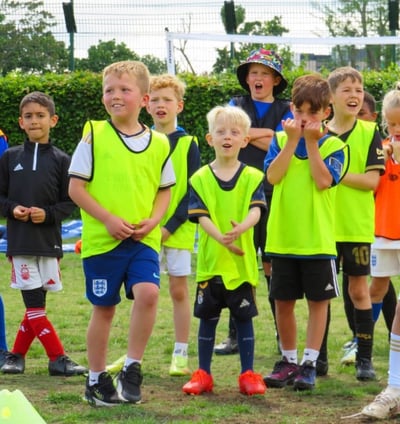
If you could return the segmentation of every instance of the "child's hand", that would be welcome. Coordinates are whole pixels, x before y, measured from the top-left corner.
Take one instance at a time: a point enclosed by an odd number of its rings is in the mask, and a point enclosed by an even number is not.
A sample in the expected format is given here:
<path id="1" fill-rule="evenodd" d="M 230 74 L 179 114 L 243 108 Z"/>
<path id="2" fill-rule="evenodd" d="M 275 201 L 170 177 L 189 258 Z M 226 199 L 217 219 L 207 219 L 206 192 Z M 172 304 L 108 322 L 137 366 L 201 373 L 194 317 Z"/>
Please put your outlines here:
<path id="1" fill-rule="evenodd" d="M 139 224 L 133 224 L 133 229 L 132 236 L 131 236 L 133 240 L 138 241 L 142 239 L 152 230 L 158 224 L 157 220 L 150 218 L 142 220 Z"/>
<path id="2" fill-rule="evenodd" d="M 133 226 L 129 223 L 118 217 L 111 214 L 105 223 L 104 221 L 105 227 L 106 225 L 107 230 L 112 237 L 118 240 L 124 240 L 132 236 L 133 230 Z"/>
<path id="3" fill-rule="evenodd" d="M 161 232 L 162 236 L 161 241 L 164 242 L 169 238 L 171 234 L 165 227 L 161 227 Z"/>
<path id="4" fill-rule="evenodd" d="M 306 141 L 306 143 L 313 143 L 317 144 L 322 137 L 328 133 L 328 128 L 324 128 L 322 132 L 321 129 L 321 124 L 318 120 L 318 122 L 313 122 L 309 121 L 304 124 L 303 135 Z"/>
<path id="5" fill-rule="evenodd" d="M 42 223 L 44 222 L 46 217 L 46 213 L 44 209 L 36 207 L 31 207 L 30 210 L 30 218 L 33 223 L 38 224 Z"/>
<path id="6" fill-rule="evenodd" d="M 390 145 L 392 148 L 392 152 L 394 159 L 398 162 L 400 162 L 400 141 L 392 141 L 390 144 Z"/>
<path id="7" fill-rule="evenodd" d="M 30 216 L 30 208 L 20 205 L 19 205 L 14 208 L 13 213 L 14 218 L 21 221 L 26 222 L 29 220 Z"/>
<path id="8" fill-rule="evenodd" d="M 234 255 L 235 254 L 239 256 L 243 256 L 245 253 L 244 251 L 237 246 L 233 244 L 228 244 L 230 245 L 226 245 L 226 246 L 230 252 L 231 251 Z"/>
<path id="9" fill-rule="evenodd" d="M 231 222 L 233 229 L 223 235 L 223 244 L 227 245 L 232 243 L 237 240 L 240 236 L 242 232 L 241 229 L 240 224 L 232 220 L 231 221 Z"/>
<path id="10" fill-rule="evenodd" d="M 291 118 L 288 118 L 284 121 L 282 121 L 282 125 L 283 129 L 287 135 L 288 139 L 288 142 L 292 142 L 296 141 L 296 143 L 298 142 L 301 137 L 302 131 L 302 124 L 300 120 L 296 120 Z"/>

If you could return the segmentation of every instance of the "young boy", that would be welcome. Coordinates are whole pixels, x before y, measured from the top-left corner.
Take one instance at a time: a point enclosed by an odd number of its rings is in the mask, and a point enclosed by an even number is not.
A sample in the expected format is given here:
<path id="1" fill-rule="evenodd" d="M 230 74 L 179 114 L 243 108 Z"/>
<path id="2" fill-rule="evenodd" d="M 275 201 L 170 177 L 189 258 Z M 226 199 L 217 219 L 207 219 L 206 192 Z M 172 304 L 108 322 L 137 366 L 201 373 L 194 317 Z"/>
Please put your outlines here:
<path id="1" fill-rule="evenodd" d="M 6 336 L 5 317 L 5 313 L 4 304 L 1 294 L 0 296 L 0 369 L 4 364 L 8 353 L 8 349 Z M 8 139 L 5 133 L 0 128 L 0 157 L 8 147 Z"/>
<path id="2" fill-rule="evenodd" d="M 103 102 L 110 119 L 106 121 L 91 121 L 85 126 L 82 139 L 73 155 L 69 172 L 71 176 L 69 190 L 71 197 L 81 209 L 83 225 L 82 238 L 82 255 L 86 284 L 86 294 L 93 307 L 87 333 L 87 342 L 89 373 L 86 384 L 85 398 L 91 405 L 110 406 L 123 402 L 137 403 L 141 402 L 141 387 L 142 379 L 141 364 L 143 355 L 155 321 L 160 281 L 158 256 L 161 240 L 160 221 L 168 206 L 171 186 L 176 182 L 169 156 L 170 148 L 167 136 L 151 131 L 138 121 L 140 110 L 147 104 L 149 87 L 149 71 L 143 63 L 132 61 L 122 61 L 110 65 L 103 70 Z M 106 355 L 113 317 L 120 298 L 120 288 L 124 285 L 126 297 L 134 300 L 129 327 L 127 355 L 124 366 L 117 378 L 117 393 L 111 377 L 106 371 Z"/>
<path id="3" fill-rule="evenodd" d="M 185 87 L 184 83 L 174 76 L 169 75 L 151 77 L 149 99 L 147 110 L 153 118 L 155 130 L 167 135 L 171 145 L 171 156 L 177 183 L 171 190 L 171 201 L 166 214 L 161 221 L 162 243 L 161 261 L 164 255 L 169 277 L 169 289 L 173 305 L 173 314 L 175 333 L 175 343 L 169 372 L 170 376 L 180 376 L 190 374 L 188 366 L 188 343 L 190 328 L 190 306 L 188 284 L 188 277 L 191 273 L 191 253 L 194 249 L 196 225 L 188 221 L 188 207 L 189 201 L 188 180 L 200 166 L 200 154 L 196 138 L 187 134 L 185 130 L 177 126 L 177 116 L 183 111 Z"/>
<path id="4" fill-rule="evenodd" d="M 268 234 L 266 250 L 272 257 L 271 295 L 275 301 L 277 326 L 282 349 L 282 359 L 276 363 L 272 373 L 263 378 L 268 387 L 282 387 L 293 383 L 296 390 L 310 390 L 314 388 L 316 375 L 316 364 L 326 324 L 328 306 L 330 299 L 339 295 L 334 262 L 336 254 L 334 231 L 334 204 L 336 192 L 336 186 L 343 174 L 345 156 L 343 143 L 336 137 L 326 135 L 326 131 L 321 130 L 322 122 L 329 116 L 330 91 L 327 81 L 317 74 L 312 74 L 297 78 L 293 85 L 291 108 L 294 118 L 285 120 L 283 124 L 284 131 L 276 134 L 265 160 L 265 166 L 268 180 L 274 187 L 270 215 L 268 222 Z M 296 301 L 305 295 L 309 311 L 306 344 L 300 368 L 297 363 L 297 349 L 295 307 Z"/>
<path id="5" fill-rule="evenodd" d="M 60 291 L 62 287 L 59 264 L 62 255 L 61 222 L 73 212 L 75 206 L 68 195 L 68 169 L 70 157 L 50 143 L 50 131 L 58 122 L 53 99 L 42 92 L 33 92 L 28 94 L 21 100 L 19 110 L 19 126 L 25 131 L 27 138 L 23 145 L 12 147 L 5 151 L 0 160 L 0 204 L 2 213 L 7 219 L 7 254 L 12 265 L 11 287 L 20 290 L 26 310 L 15 339 L 14 345 L 1 369 L 2 373 L 19 374 L 25 371 L 25 357 L 36 336 L 45 349 L 49 359 L 48 368 L 50 375 L 72 376 L 86 373 L 86 369 L 72 361 L 65 353 L 64 348 L 55 329 L 46 314 L 46 291 Z"/>
<path id="6" fill-rule="evenodd" d="M 261 48 L 251 52 L 246 61 L 240 64 L 237 69 L 237 77 L 240 84 L 249 94 L 241 96 L 236 96 L 231 99 L 230 105 L 241 107 L 251 119 L 251 127 L 249 133 L 249 144 L 239 152 L 239 160 L 248 165 L 254 166 L 263 171 L 264 159 L 275 131 L 282 130 L 281 121 L 292 116 L 288 101 L 277 98 L 287 87 L 287 82 L 282 73 L 283 63 L 281 57 L 274 51 Z M 265 254 L 266 232 L 268 212 L 260 218 L 254 229 L 254 246 L 257 253 L 261 251 L 261 260 L 269 291 L 271 270 L 271 259 Z M 214 347 L 215 354 L 230 354 L 238 352 L 235 327 L 230 319 L 228 339 Z M 272 186 L 264 180 L 264 188 L 268 206 L 272 195 Z M 274 301 L 269 297 L 270 307 L 275 319 Z"/>
<path id="7" fill-rule="evenodd" d="M 399 258 L 400 248 L 400 223 L 397 218 L 400 211 L 400 180 L 394 177 L 399 175 L 400 171 L 400 84 L 398 83 L 396 88 L 388 92 L 385 96 L 382 103 L 382 114 L 383 128 L 388 132 L 388 137 L 384 142 L 384 148 L 386 164 L 386 172 L 381 178 L 376 194 L 376 218 L 375 222 L 376 238 L 373 247 L 373 259 L 371 269 L 376 283 L 387 287 L 390 276 L 400 274 L 400 262 Z M 361 411 L 361 415 L 376 419 L 389 419 L 399 414 L 400 410 L 400 298 L 397 305 L 390 338 L 388 385 L 374 400 Z"/>
<path id="8" fill-rule="evenodd" d="M 382 310 L 386 325 L 389 332 L 389 337 L 394 317 L 397 301 L 396 292 L 392 283 L 389 279 L 389 287 L 376 284 L 373 277 L 369 290 L 371 298 L 374 322 L 377 322 L 381 310 Z M 344 354 L 341 360 L 342 365 L 350 365 L 356 362 L 357 344 L 356 331 L 354 325 L 354 307 L 348 292 L 348 277 L 345 273 L 343 276 L 342 292 L 346 317 L 350 328 L 354 337 L 343 346 Z M 364 98 L 362 106 L 357 116 L 360 119 L 372 122 L 376 122 L 378 115 L 376 108 L 376 99 L 369 93 L 364 90 Z M 371 258 L 373 258 L 373 244 L 371 247 Z M 381 295 L 384 296 L 382 301 Z"/>
<path id="9" fill-rule="evenodd" d="M 211 372 L 211 363 L 216 329 L 222 308 L 228 307 L 236 325 L 241 363 L 241 373 L 238 380 L 240 392 L 248 395 L 263 394 L 266 388 L 261 376 L 253 372 L 254 348 L 254 332 L 252 318 L 257 315 L 254 288 L 258 283 L 257 257 L 253 244 L 253 228 L 266 206 L 262 183 L 264 178 L 262 172 L 239 161 L 238 156 L 240 149 L 246 146 L 249 140 L 248 133 L 250 126 L 250 121 L 246 113 L 239 108 L 228 106 L 217 106 L 207 114 L 209 132 L 206 136 L 207 142 L 215 149 L 215 160 L 195 173 L 190 180 L 190 193 L 189 218 L 194 222 L 199 222 L 199 241 L 197 261 L 197 289 L 194 307 L 194 315 L 200 319 L 198 338 L 199 369 L 193 373 L 191 380 L 183 386 L 182 390 L 188 394 L 196 395 L 213 390 L 213 378 Z"/>
<path id="10" fill-rule="evenodd" d="M 338 257 L 342 259 L 343 273 L 347 274 L 349 280 L 348 287 L 350 298 L 354 306 L 354 323 L 357 341 L 356 368 L 356 378 L 361 381 L 375 379 L 375 372 L 371 361 L 373 341 L 373 317 L 368 285 L 368 277 L 370 273 L 370 252 L 371 244 L 374 238 L 374 192 L 385 169 L 381 138 L 375 123 L 357 119 L 357 115 L 363 104 L 364 92 L 362 75 L 352 67 L 342 67 L 335 70 L 327 77 L 332 93 L 333 118 L 327 123 L 329 133 L 336 135 L 349 146 L 350 154 L 350 160 L 349 169 L 338 188 L 335 213 L 337 252 Z"/>

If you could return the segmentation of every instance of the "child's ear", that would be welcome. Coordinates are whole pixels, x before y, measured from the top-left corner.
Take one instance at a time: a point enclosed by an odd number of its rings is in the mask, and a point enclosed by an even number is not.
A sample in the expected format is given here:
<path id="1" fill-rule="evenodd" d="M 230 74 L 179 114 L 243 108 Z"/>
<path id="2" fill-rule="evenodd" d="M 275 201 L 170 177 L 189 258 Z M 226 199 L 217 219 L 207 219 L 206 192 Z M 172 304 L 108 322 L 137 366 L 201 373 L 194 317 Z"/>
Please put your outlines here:
<path id="1" fill-rule="evenodd" d="M 213 142 L 211 133 L 207 133 L 205 136 L 206 140 L 208 144 L 208 145 L 213 146 Z"/>
<path id="2" fill-rule="evenodd" d="M 244 137 L 242 145 L 242 148 L 245 148 L 248 144 L 250 141 L 250 136 L 248 135 Z"/>
<path id="3" fill-rule="evenodd" d="M 52 115 L 50 118 L 51 122 L 50 124 L 51 128 L 55 127 L 57 123 L 59 118 L 58 115 Z"/>
<path id="4" fill-rule="evenodd" d="M 177 114 L 181 113 L 183 111 L 184 107 L 184 101 L 182 100 L 180 101 L 178 101 Z"/>

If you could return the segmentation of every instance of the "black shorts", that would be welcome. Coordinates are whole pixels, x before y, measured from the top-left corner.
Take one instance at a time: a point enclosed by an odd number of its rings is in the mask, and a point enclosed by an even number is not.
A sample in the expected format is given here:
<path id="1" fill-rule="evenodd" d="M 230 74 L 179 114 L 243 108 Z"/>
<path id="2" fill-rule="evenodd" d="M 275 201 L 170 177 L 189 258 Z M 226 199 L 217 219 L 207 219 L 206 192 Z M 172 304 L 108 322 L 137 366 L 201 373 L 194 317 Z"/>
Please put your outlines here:
<path id="1" fill-rule="evenodd" d="M 253 236 L 254 244 L 257 254 L 261 251 L 261 258 L 262 262 L 271 263 L 271 257 L 265 253 L 266 242 L 267 234 L 267 224 L 270 210 L 271 198 L 270 196 L 266 196 L 267 208 L 265 212 L 261 214 L 260 218 L 256 225 L 254 226 L 253 231 Z"/>
<path id="2" fill-rule="evenodd" d="M 308 300 L 317 301 L 321 301 L 337 297 L 339 293 L 335 261 L 334 259 L 310 259 L 279 257 L 272 257 L 272 271 L 270 297 L 276 300 L 294 300 L 303 298 L 305 296 Z"/>
<path id="3" fill-rule="evenodd" d="M 340 242 L 336 242 L 337 252 L 337 256 L 340 261 L 341 259 L 343 273 L 345 273 L 351 276 L 359 276 L 370 275 L 370 263 L 371 243 Z"/>
<path id="4" fill-rule="evenodd" d="M 194 316 L 198 318 L 207 319 L 219 318 L 222 308 L 228 308 L 232 316 L 239 321 L 246 321 L 258 315 L 258 312 L 255 299 L 255 291 L 253 286 L 246 282 L 241 285 L 237 288 L 233 290 L 226 289 L 221 277 L 217 276 L 207 281 L 197 283 L 196 296 L 194 304 Z"/>

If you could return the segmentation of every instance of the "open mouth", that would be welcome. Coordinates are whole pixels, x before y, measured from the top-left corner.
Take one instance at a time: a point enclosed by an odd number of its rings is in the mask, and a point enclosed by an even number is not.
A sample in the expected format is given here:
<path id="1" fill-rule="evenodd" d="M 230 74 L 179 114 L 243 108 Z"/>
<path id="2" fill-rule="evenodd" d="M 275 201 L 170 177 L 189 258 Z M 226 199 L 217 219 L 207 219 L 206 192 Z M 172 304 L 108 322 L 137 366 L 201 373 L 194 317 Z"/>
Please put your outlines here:
<path id="1" fill-rule="evenodd" d="M 347 105 L 348 107 L 353 108 L 357 108 L 358 106 L 358 102 L 354 101 L 350 101 L 352 102 L 348 102 Z"/>

